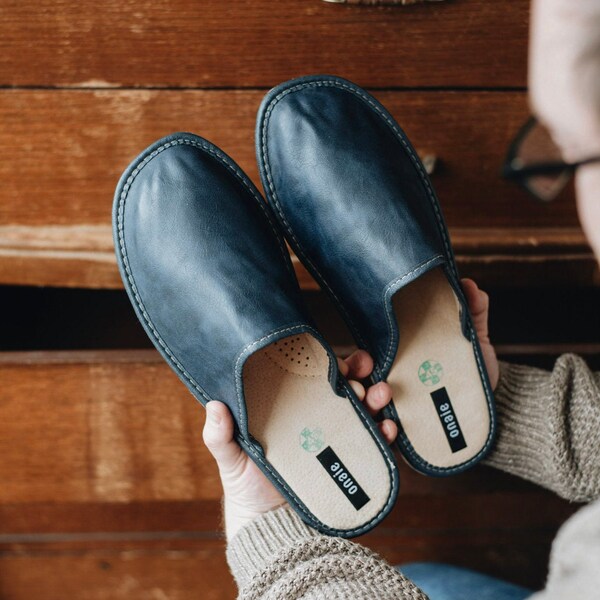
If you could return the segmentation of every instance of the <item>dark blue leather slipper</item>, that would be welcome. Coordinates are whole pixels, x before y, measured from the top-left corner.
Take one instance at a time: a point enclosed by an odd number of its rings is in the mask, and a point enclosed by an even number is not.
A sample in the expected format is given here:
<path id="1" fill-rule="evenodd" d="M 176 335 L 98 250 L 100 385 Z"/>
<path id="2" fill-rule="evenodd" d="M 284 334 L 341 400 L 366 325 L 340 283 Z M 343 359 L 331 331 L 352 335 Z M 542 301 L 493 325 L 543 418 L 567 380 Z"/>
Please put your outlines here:
<path id="1" fill-rule="evenodd" d="M 209 142 L 192 134 L 178 133 L 158 141 L 137 157 L 121 177 L 114 199 L 113 222 L 116 253 L 123 281 L 140 322 L 162 356 L 201 404 L 218 399 L 228 405 L 235 420 L 237 441 L 307 523 L 326 534 L 348 537 L 365 533 L 383 519 L 393 506 L 398 490 L 398 473 L 393 454 L 338 369 L 336 357 L 313 325 L 301 301 L 300 292 L 282 236 L 277 231 L 272 213 L 251 182 L 231 159 Z"/>
<path id="2" fill-rule="evenodd" d="M 360 346 L 370 352 L 375 361 L 374 381 L 387 380 L 393 388 L 393 402 L 386 413 L 399 423 L 398 444 L 405 458 L 416 469 L 429 475 L 446 475 L 461 471 L 480 461 L 492 444 L 496 425 L 493 397 L 478 342 L 460 283 L 445 223 L 436 197 L 421 162 L 400 127 L 380 103 L 353 83 L 330 75 L 297 79 L 276 87 L 266 96 L 259 111 L 256 136 L 257 155 L 266 194 L 294 251 L 338 307 Z"/>

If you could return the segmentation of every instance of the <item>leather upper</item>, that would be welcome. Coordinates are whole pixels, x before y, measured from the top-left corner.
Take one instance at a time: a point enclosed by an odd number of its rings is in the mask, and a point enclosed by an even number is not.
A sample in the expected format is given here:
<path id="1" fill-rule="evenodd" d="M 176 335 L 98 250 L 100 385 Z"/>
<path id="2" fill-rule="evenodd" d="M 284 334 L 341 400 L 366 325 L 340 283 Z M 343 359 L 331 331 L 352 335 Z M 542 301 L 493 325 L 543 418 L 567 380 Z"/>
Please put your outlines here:
<path id="1" fill-rule="evenodd" d="M 387 111 L 370 96 L 349 82 L 335 77 L 317 76 L 291 81 L 272 90 L 262 103 L 257 126 L 257 153 L 267 197 L 274 207 L 293 248 L 319 282 L 333 297 L 360 345 L 369 350 L 375 359 L 377 379 L 384 379 L 397 350 L 398 332 L 390 303 L 393 293 L 431 268 L 443 264 L 460 298 L 462 294 L 458 285 L 450 246 L 439 207 L 422 166 L 414 151 Z"/>
<path id="2" fill-rule="evenodd" d="M 272 215 L 254 187 L 229 158 L 205 140 L 191 134 L 175 134 L 157 142 L 138 157 L 123 175 L 115 196 L 114 233 L 119 265 L 137 314 L 153 342 L 192 392 L 202 402 L 217 399 L 228 404 L 243 435 L 247 434 L 246 419 L 241 376 L 244 360 L 259 348 L 296 331 L 309 331 L 317 337 L 302 304 L 296 279 L 281 236 L 275 230 Z"/>

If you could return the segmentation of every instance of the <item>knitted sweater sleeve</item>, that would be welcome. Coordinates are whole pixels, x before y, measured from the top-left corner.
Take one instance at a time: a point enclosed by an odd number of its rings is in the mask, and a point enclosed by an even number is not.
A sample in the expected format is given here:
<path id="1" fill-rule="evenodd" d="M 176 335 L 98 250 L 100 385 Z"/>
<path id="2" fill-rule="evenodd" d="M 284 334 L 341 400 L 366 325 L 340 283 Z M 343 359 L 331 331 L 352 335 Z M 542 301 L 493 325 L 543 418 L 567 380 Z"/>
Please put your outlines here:
<path id="1" fill-rule="evenodd" d="M 496 447 L 487 460 L 488 464 L 537 483 L 572 501 L 588 501 L 600 497 L 600 374 L 592 372 L 581 358 L 568 354 L 558 359 L 552 372 L 501 362 L 501 377 L 495 394 L 498 409 L 499 431 Z M 282 507 L 257 518 L 239 532 L 227 546 L 227 559 L 239 588 L 239 600 L 354 598 L 361 600 L 372 599 L 427 600 L 426 596 L 411 582 L 373 552 L 347 540 L 323 536 L 306 526 L 289 507 Z M 562 590 L 589 589 L 593 578 L 594 590 L 599 584 L 595 566 L 575 574 L 568 563 L 573 554 L 597 557 L 600 502 L 574 516 L 561 531 L 554 545 L 548 587 L 538 597 L 542 600 L 564 597 Z M 573 575 L 567 578 L 565 570 Z"/>
<path id="2" fill-rule="evenodd" d="M 500 380 L 495 393 L 498 417 L 498 438 L 495 448 L 486 461 L 489 465 L 529 480 L 553 491 L 562 497 L 572 501 L 589 501 L 600 497 L 600 373 L 593 373 L 581 358 L 571 354 L 565 354 L 557 360 L 552 372 L 530 367 L 504 363 L 500 363 Z"/>
<path id="3" fill-rule="evenodd" d="M 236 534 L 227 546 L 227 560 L 240 590 L 238 600 L 273 600 L 280 599 L 293 600 L 301 598 L 305 600 L 345 599 L 368 600 L 428 600 L 426 596 L 416 586 L 380 557 L 368 549 L 344 539 L 324 536 L 305 525 L 287 505 L 258 517 Z"/>

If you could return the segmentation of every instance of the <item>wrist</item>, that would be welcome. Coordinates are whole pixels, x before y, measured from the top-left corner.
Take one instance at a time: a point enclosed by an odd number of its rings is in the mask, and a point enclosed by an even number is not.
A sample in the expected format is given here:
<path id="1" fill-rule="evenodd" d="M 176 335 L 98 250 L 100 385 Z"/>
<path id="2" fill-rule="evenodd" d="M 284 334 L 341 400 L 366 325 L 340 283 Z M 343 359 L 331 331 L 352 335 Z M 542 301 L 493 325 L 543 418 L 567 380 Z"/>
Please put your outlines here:
<path id="1" fill-rule="evenodd" d="M 232 572 L 240 588 L 249 583 L 257 573 L 263 572 L 278 554 L 303 541 L 321 537 L 317 532 L 306 525 L 287 504 L 257 517 L 251 522 L 240 528 L 235 536 L 228 538 L 227 559 Z"/>
<path id="2" fill-rule="evenodd" d="M 226 538 L 229 542 L 242 529 L 251 523 L 256 519 L 271 511 L 289 506 L 285 501 L 276 503 L 256 504 L 250 505 L 237 503 L 236 501 L 225 498 L 223 505 Z"/>

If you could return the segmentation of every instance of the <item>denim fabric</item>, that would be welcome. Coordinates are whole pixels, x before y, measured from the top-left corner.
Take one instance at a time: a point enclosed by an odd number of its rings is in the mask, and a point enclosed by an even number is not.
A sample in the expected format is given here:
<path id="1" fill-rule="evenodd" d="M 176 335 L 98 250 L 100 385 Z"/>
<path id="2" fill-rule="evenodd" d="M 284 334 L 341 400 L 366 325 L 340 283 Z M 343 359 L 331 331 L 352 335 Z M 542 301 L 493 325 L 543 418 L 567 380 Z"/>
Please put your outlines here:
<path id="1" fill-rule="evenodd" d="M 517 585 L 473 571 L 449 565 L 436 563 L 411 563 L 397 567 L 403 574 L 410 579 L 432 600 L 524 600 L 532 595 L 533 591 Z"/>

